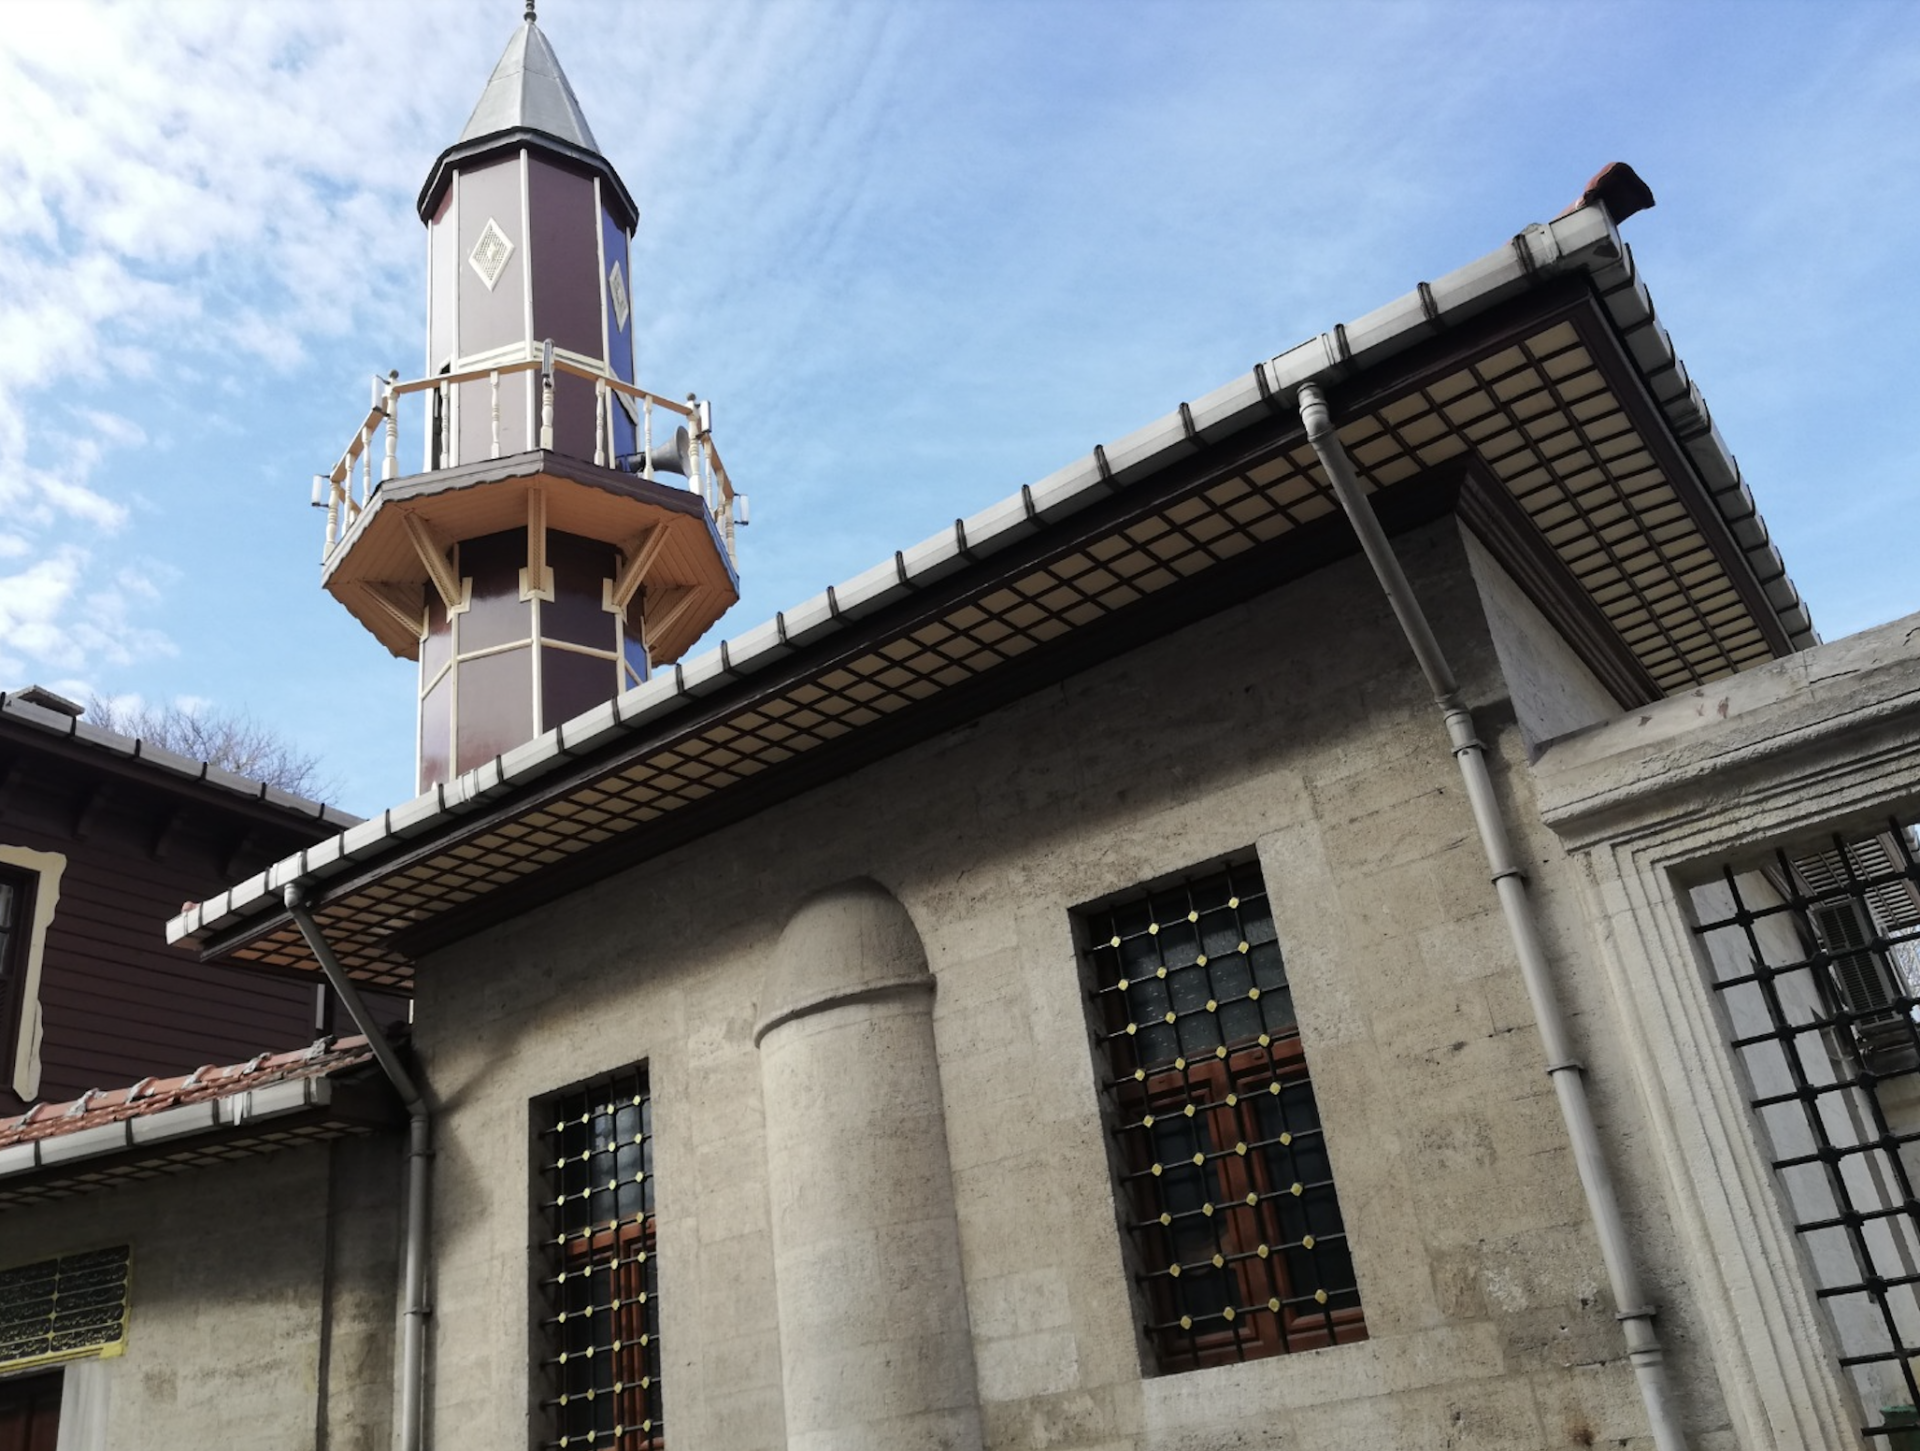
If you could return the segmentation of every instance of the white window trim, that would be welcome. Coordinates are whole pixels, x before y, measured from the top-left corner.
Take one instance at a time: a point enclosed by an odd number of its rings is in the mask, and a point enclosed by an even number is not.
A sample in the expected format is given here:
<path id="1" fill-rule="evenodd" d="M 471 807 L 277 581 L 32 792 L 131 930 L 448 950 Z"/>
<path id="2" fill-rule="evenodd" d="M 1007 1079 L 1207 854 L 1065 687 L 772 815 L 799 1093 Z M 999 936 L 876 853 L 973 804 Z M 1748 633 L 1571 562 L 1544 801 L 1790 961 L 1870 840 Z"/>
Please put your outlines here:
<path id="1" fill-rule="evenodd" d="M 61 879 L 68 859 L 60 854 L 0 844 L 0 865 L 16 866 L 34 875 L 35 888 L 30 909 L 30 929 L 19 998 L 20 1006 L 12 1060 L 9 1066 L 8 1085 L 25 1103 L 37 1100 L 42 1070 L 43 1025 L 40 1001 L 40 985 L 47 931 L 59 899 Z"/>

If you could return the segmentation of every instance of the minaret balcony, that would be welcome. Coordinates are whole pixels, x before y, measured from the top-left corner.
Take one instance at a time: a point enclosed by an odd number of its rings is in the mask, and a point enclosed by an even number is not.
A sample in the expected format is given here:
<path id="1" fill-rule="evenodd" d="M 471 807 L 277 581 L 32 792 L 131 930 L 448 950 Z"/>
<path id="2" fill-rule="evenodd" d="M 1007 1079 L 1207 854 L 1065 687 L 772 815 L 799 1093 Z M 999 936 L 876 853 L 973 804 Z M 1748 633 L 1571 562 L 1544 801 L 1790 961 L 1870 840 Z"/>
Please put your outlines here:
<path id="1" fill-rule="evenodd" d="M 524 590 L 538 594 L 550 576 L 545 554 L 548 531 L 613 547 L 614 568 L 604 583 L 604 608 L 623 615 L 651 665 L 672 662 L 739 598 L 735 529 L 747 522 L 745 497 L 736 493 L 712 438 L 710 405 L 691 397 L 680 403 L 625 382 L 586 359 L 575 360 L 547 345 L 540 353 L 412 381 L 378 380 L 368 411 L 329 474 L 315 476 L 312 503 L 325 511 L 322 584 L 395 655 L 418 660 L 432 613 L 464 610 L 459 544 L 498 534 L 525 530 Z M 401 476 L 401 457 L 421 459 L 422 471 Z M 555 394 L 561 401 L 560 447 L 556 449 Z"/>

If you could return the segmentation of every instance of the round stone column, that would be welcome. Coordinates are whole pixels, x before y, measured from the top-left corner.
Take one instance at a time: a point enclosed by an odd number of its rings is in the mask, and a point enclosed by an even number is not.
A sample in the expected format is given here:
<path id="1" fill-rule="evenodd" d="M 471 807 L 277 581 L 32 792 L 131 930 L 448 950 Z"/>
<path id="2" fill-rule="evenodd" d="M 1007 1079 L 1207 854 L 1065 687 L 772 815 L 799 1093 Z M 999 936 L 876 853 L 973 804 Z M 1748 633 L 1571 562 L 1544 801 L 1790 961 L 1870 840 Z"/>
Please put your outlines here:
<path id="1" fill-rule="evenodd" d="M 770 1175 L 773 1247 L 788 1447 L 797 1451 L 980 1451 L 982 1436 L 931 1014 L 934 984 L 918 933 L 898 900 L 874 882 L 861 880 L 832 887 L 803 904 L 783 931 L 767 981 L 756 1039 L 761 1061 Z"/>

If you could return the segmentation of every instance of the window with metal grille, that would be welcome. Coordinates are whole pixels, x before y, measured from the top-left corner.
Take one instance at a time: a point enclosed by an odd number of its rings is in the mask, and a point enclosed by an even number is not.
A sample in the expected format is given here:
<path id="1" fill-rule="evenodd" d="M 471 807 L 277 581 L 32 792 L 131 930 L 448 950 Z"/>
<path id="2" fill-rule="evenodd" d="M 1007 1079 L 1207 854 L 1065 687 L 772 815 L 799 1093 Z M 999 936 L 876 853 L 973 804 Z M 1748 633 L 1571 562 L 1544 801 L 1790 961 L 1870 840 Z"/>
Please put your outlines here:
<path id="1" fill-rule="evenodd" d="M 56 1258 L 0 1270 L 0 1373 L 87 1356 L 114 1353 L 125 1341 L 128 1312 L 129 1247 L 121 1246 Z"/>
<path id="2" fill-rule="evenodd" d="M 631 1451 L 657 1451 L 665 1445 L 661 1401 L 650 1099 L 645 1068 L 637 1065 L 554 1095 L 539 1104 L 539 1238 L 544 1292 L 539 1398 L 547 1420 L 543 1446 Z"/>
<path id="3" fill-rule="evenodd" d="M 1827 1308 L 1839 1359 L 1862 1403 L 1865 1433 L 1900 1448 L 1920 1419 L 1915 1357 L 1920 1355 L 1920 1021 L 1920 880 L 1913 820 L 1895 818 L 1874 829 L 1845 832 L 1721 870 L 1717 878 L 1692 889 L 1691 904 L 1731 1046 L 1747 1076 L 1751 1098 L 1819 1299 Z"/>
<path id="4" fill-rule="evenodd" d="M 1271 908 L 1257 866 L 1247 863 L 1078 913 L 1121 1209 L 1145 1315 L 1145 1331 L 1158 1368 L 1167 1372 L 1365 1339 L 1360 1297 Z"/>

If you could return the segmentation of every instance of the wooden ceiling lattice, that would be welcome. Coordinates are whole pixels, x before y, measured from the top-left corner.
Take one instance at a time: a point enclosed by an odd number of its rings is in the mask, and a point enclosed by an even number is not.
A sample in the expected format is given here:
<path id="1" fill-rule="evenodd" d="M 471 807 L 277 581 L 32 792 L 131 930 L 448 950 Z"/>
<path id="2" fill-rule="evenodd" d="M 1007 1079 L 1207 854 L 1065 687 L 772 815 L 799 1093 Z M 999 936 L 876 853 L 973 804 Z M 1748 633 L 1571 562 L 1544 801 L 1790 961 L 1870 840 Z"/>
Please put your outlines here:
<path id="1" fill-rule="evenodd" d="M 539 804 L 326 901 L 315 914 L 352 975 L 382 986 L 408 986 L 413 967 L 390 937 L 672 813 L 1000 667 L 1035 648 L 1148 600 L 1161 590 L 1336 511 L 1310 446 L 1296 436 L 1257 461 L 947 611 L 718 720 L 695 725 L 560 799 Z M 1576 325 L 1563 319 L 1389 399 L 1339 429 L 1366 490 L 1385 490 L 1463 456 L 1475 456 L 1512 497 L 1658 687 L 1668 693 L 1718 678 L 1772 656 L 1769 640 Z M 283 923 L 230 953 L 236 959 L 289 970 L 309 969 L 311 959 L 291 924 Z"/>

